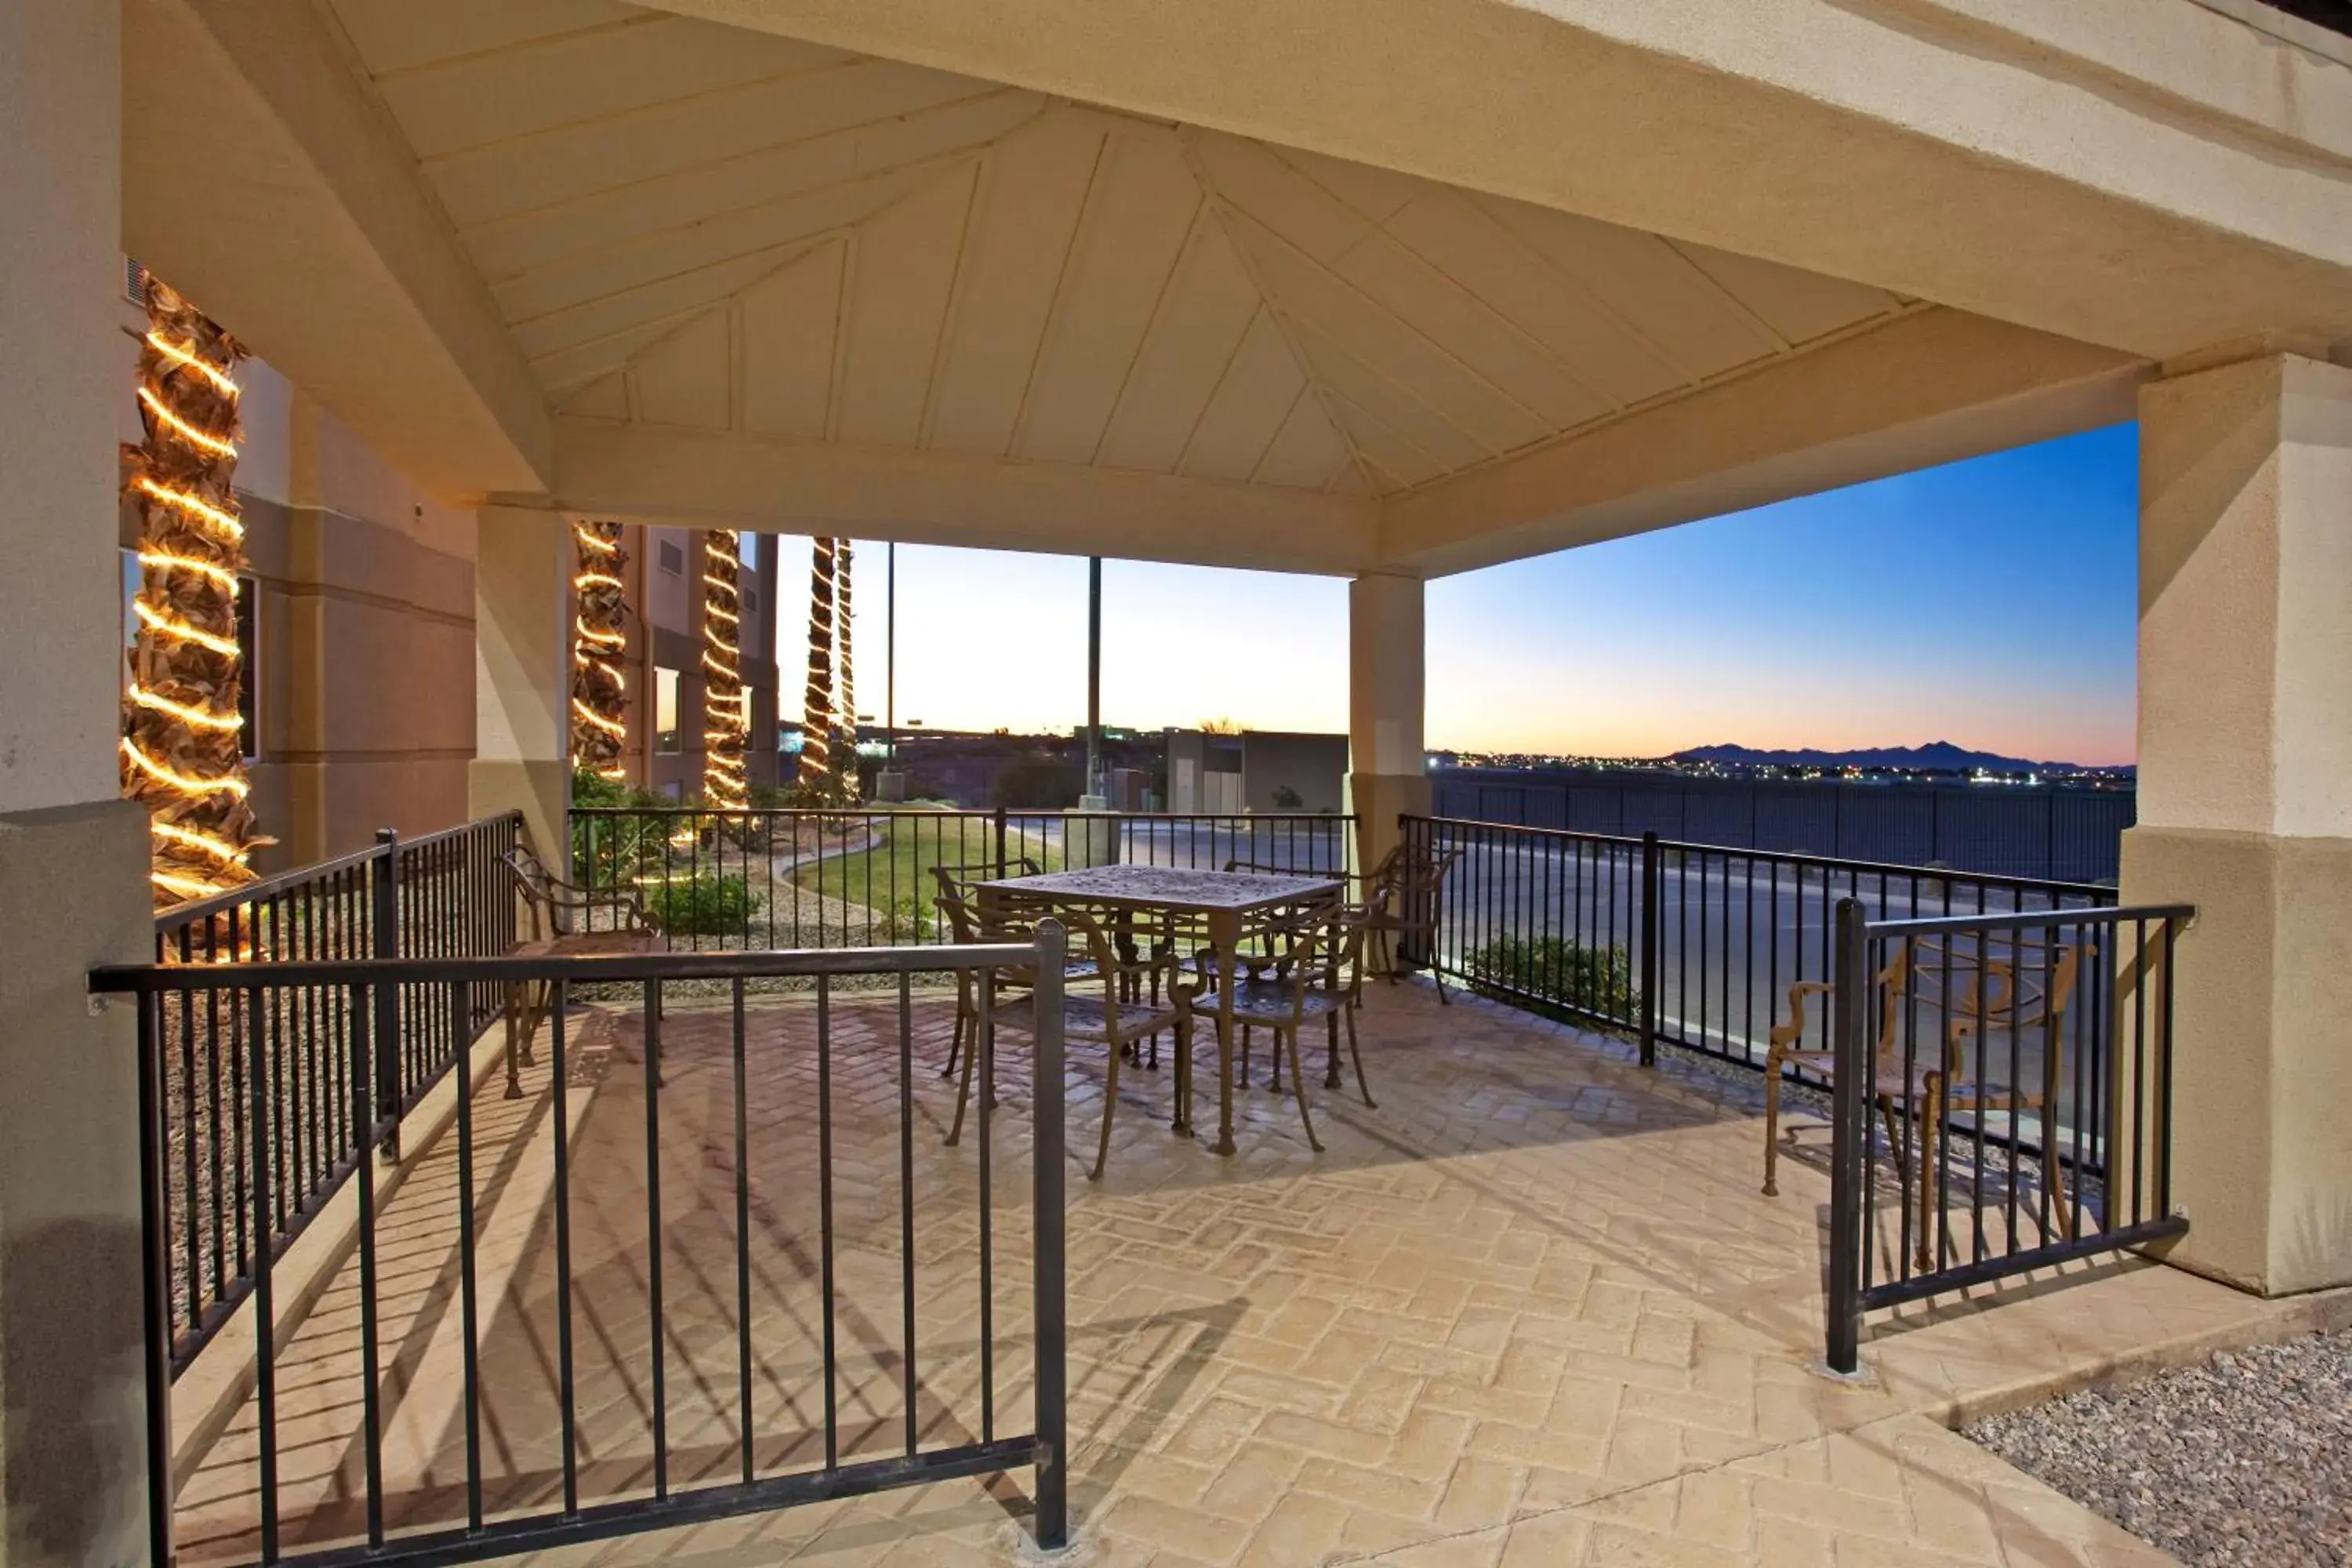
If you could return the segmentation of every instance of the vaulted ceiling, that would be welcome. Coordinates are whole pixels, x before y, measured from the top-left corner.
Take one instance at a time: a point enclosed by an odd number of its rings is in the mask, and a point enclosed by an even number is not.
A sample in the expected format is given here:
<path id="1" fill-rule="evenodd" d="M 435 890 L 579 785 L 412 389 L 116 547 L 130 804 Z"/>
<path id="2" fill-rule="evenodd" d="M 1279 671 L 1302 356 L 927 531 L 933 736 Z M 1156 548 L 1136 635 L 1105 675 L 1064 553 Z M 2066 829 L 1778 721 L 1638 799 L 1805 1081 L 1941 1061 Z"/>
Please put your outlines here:
<path id="1" fill-rule="evenodd" d="M 599 0 L 321 0 L 405 142 L 554 409 L 578 418 L 862 448 L 906 448 L 1386 498 L 1487 465 L 1884 324 L 1919 307 L 1880 289 L 1217 132 L 1116 113 L 1022 89 Z"/>

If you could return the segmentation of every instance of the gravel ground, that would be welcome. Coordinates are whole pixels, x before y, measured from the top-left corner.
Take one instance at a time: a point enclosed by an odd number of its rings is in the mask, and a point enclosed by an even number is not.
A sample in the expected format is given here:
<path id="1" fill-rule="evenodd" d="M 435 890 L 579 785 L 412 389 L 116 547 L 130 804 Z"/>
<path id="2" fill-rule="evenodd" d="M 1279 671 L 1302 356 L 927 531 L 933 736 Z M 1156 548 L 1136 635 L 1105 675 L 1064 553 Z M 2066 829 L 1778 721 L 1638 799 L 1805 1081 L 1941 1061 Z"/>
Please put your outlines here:
<path id="1" fill-rule="evenodd" d="M 2195 1568 L 2295 1568 L 2352 1564 L 2352 1330 L 2219 1354 L 2200 1366 L 2159 1373 L 2116 1390 L 2084 1390 L 2043 1405 L 1989 1418 L 1966 1429 L 1967 1436 Z"/>

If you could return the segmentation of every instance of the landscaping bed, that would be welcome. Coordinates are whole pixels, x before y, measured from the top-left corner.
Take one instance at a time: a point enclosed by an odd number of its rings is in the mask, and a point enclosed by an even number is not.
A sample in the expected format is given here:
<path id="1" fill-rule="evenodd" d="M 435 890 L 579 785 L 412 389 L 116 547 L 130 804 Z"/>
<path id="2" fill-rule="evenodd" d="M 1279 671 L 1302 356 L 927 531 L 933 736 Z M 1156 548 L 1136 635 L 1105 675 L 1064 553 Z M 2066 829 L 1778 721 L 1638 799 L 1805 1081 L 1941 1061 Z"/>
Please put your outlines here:
<path id="1" fill-rule="evenodd" d="M 2298 1568 L 2352 1564 L 2352 1330 L 2218 1353 L 2200 1365 L 2157 1373 L 2117 1389 L 2084 1389 L 2036 1406 L 1989 1417 L 1965 1429 L 1966 1435 L 2008 1461 L 2196 1568 Z"/>

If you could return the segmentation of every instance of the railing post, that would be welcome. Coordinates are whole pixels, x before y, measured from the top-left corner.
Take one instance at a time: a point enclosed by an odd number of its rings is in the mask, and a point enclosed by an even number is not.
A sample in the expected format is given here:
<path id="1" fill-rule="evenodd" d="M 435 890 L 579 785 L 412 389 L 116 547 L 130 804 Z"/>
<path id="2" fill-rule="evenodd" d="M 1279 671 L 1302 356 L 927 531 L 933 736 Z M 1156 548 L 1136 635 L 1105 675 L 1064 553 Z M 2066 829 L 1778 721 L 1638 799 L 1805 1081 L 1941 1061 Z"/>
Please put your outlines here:
<path id="1" fill-rule="evenodd" d="M 1007 809 L 1001 805 L 993 809 L 992 818 L 996 875 L 1001 879 L 1007 876 L 1008 865 L 1007 844 Z"/>
<path id="2" fill-rule="evenodd" d="M 162 994 L 133 995 L 139 1012 L 137 1029 L 143 1286 L 144 1369 L 146 1402 L 145 1453 L 150 1551 L 152 1568 L 166 1568 L 173 1561 L 173 1427 L 170 1406 L 172 1321 L 167 1193 L 166 1098 L 161 1039 Z M 195 1194 L 188 1194 L 192 1226 Z"/>
<path id="3" fill-rule="evenodd" d="M 1653 830 L 1643 835 L 1641 871 L 1637 891 L 1642 906 L 1640 924 L 1641 956 L 1640 968 L 1642 992 L 1639 1060 L 1643 1067 L 1655 1067 L 1659 1009 L 1658 989 L 1662 972 L 1661 952 L 1663 921 L 1658 835 Z"/>
<path id="4" fill-rule="evenodd" d="M 1864 1079 L 1869 1003 L 1864 914 L 1861 901 L 1848 897 L 1836 904 L 1833 989 L 1832 1013 L 1835 1076 L 1832 1107 L 1832 1145 L 1830 1251 L 1827 1287 L 1827 1362 L 1832 1371 L 1846 1375 L 1857 1372 L 1862 1264 L 1864 1241 L 1864 1189 L 1869 1131 Z"/>
<path id="5" fill-rule="evenodd" d="M 1051 1551 L 1066 1546 L 1068 1536 L 1066 1396 L 1066 1179 L 1063 1006 L 1066 932 L 1057 921 L 1046 920 L 1037 926 L 1034 1002 L 1034 1279 L 1036 1346 L 1035 1427 L 1037 1440 L 1035 1532 L 1038 1547 Z"/>
<path id="6" fill-rule="evenodd" d="M 387 983 L 373 988 L 377 1115 L 393 1122 L 379 1148 L 386 1163 L 396 1162 L 400 1156 L 397 1120 L 400 1102 L 400 1074 L 399 987 Z M 373 957 L 393 960 L 401 955 L 398 834 L 387 826 L 377 831 L 372 920 Z"/>

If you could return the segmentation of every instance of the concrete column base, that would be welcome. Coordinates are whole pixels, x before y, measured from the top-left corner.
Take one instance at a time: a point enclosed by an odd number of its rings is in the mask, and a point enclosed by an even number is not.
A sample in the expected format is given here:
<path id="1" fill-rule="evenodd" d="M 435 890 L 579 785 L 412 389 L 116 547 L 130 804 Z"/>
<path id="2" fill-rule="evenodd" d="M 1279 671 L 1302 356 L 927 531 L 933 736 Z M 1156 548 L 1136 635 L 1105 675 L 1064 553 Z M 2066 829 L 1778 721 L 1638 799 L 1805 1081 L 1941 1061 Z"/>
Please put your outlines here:
<path id="1" fill-rule="evenodd" d="M 568 760 L 523 761 L 476 759 L 468 766 L 468 815 L 473 820 L 520 809 L 530 846 L 559 876 L 568 875 L 568 813 L 573 768 Z"/>
<path id="2" fill-rule="evenodd" d="M 2172 1263 L 2268 1296 L 2352 1284 L 2352 839 L 2284 837 L 2224 830 L 2140 826 L 2124 836 L 2121 889 L 2126 904 L 2187 902 L 2199 907 L 2198 924 L 2179 942 L 2172 1114 L 2175 1204 L 2188 1213 L 2191 1229 L 2166 1255 Z"/>
<path id="3" fill-rule="evenodd" d="M 121 998 L 94 1012 L 86 976 L 98 964 L 152 962 L 147 815 L 131 802 L 108 801 L 0 816 L 0 903 L 15 930 L 0 964 L 0 1562 L 16 1568 L 143 1563 L 147 1550 L 141 1207 L 135 1008 Z"/>
<path id="4" fill-rule="evenodd" d="M 1064 853 L 1066 868 L 1076 869 L 1116 864 L 1119 858 L 1120 820 L 1118 814 L 1084 809 L 1064 813 Z"/>
<path id="5" fill-rule="evenodd" d="M 1349 777 L 1350 805 L 1357 820 L 1357 868 L 1359 874 L 1369 874 L 1402 838 L 1397 818 L 1403 815 L 1429 816 L 1433 806 L 1433 787 L 1426 773 L 1351 773 Z"/>

